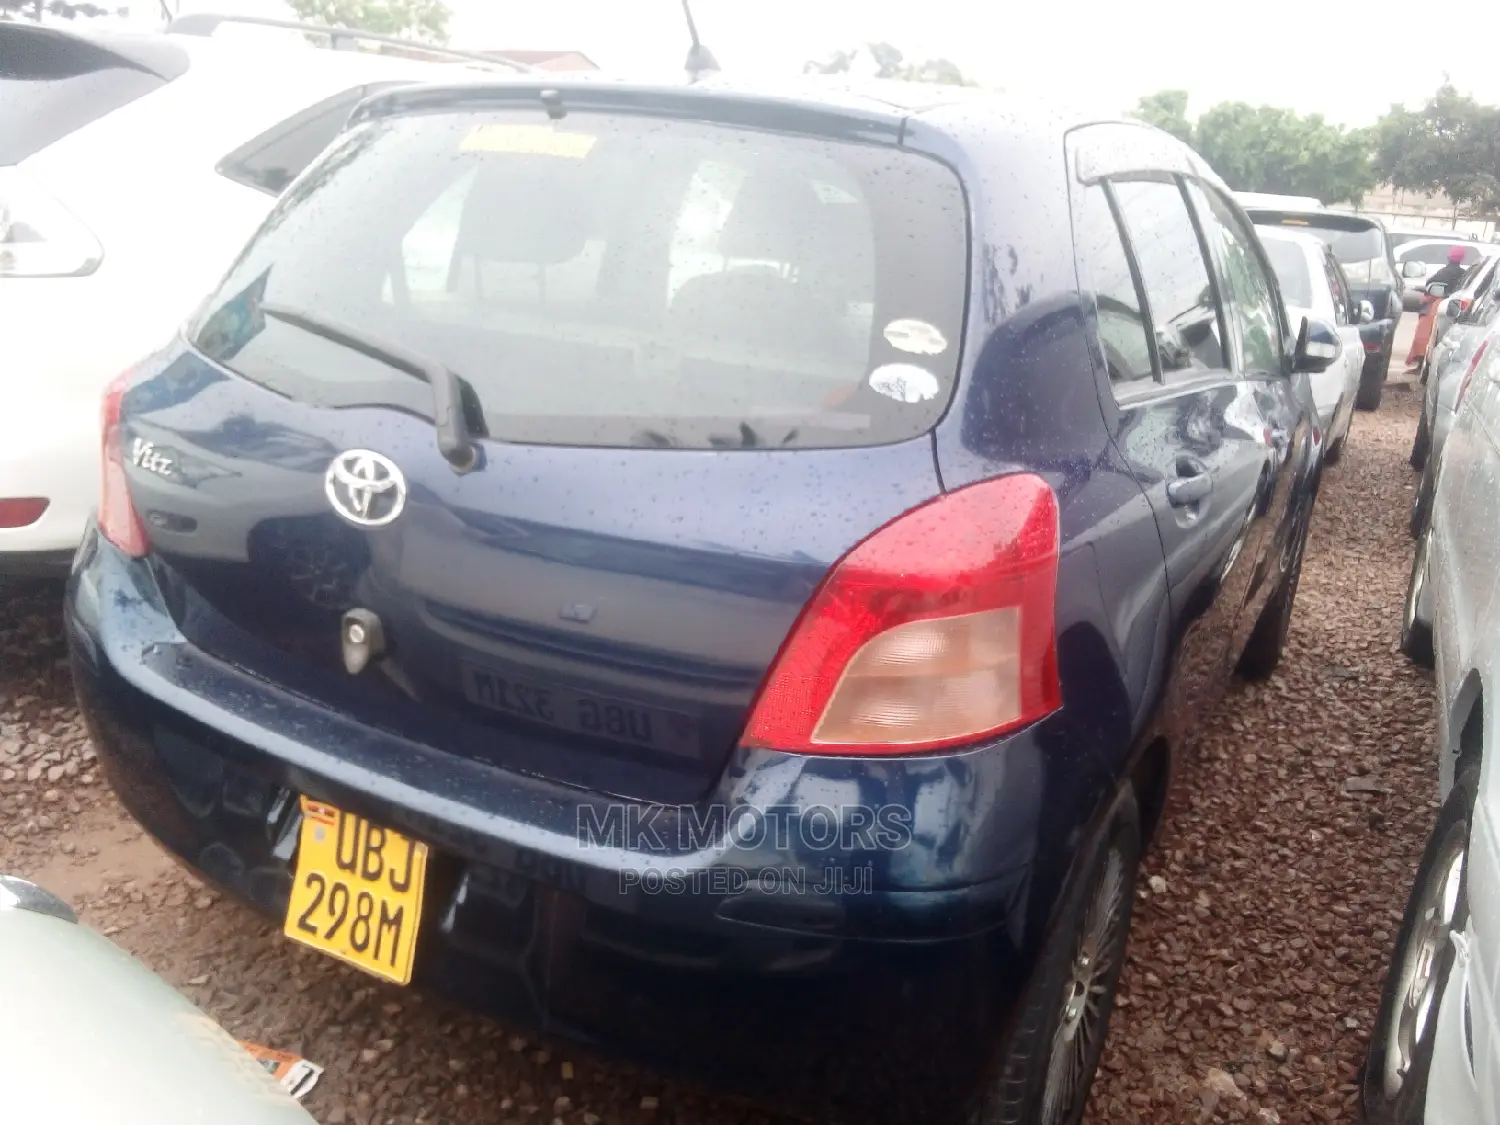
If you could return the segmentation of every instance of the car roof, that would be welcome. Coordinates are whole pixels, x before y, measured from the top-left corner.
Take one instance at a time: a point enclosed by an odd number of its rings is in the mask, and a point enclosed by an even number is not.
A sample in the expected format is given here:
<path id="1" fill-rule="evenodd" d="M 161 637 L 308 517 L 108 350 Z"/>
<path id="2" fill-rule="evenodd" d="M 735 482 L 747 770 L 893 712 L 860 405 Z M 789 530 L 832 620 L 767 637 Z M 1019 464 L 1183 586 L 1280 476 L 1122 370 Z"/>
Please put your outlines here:
<path id="1" fill-rule="evenodd" d="M 1469 241 L 1469 235 L 1452 231 L 1446 232 L 1429 228 L 1393 227 L 1388 227 L 1389 233 L 1421 238 Z"/>
<path id="2" fill-rule="evenodd" d="M 1398 257 L 1413 249 L 1431 245 L 1446 246 L 1473 247 L 1486 257 L 1500 254 L 1500 246 L 1483 243 L 1460 236 L 1456 237 L 1433 236 L 1411 239 L 1401 244 L 1395 251 Z"/>
<path id="3" fill-rule="evenodd" d="M 282 82 L 317 73 L 353 85 L 385 78 L 402 78 L 415 82 L 463 82 L 471 75 L 515 74 L 515 68 L 498 59 L 488 66 L 476 60 L 418 59 L 363 50 L 334 50 L 310 43 L 302 33 L 288 30 L 225 24 L 232 32 L 209 35 L 154 31 L 56 27 L 17 23 L 6 26 L 22 34 L 66 38 L 89 43 L 165 80 L 176 79 L 195 65 L 230 59 L 274 59 L 276 80 Z"/>
<path id="4" fill-rule="evenodd" d="M 853 119 L 889 137 L 901 137 L 908 126 L 921 122 L 963 143 L 996 133 L 1036 140 L 1060 140 L 1066 132 L 1081 125 L 1116 123 L 1138 128 L 1183 149 L 1184 157 L 1207 170 L 1185 145 L 1155 127 L 1082 105 L 993 90 L 918 82 L 815 75 L 764 78 L 712 73 L 693 80 L 686 75 L 662 81 L 640 81 L 600 72 L 581 72 L 564 75 L 470 76 L 458 87 L 443 83 L 387 91 L 372 98 L 365 110 L 372 117 L 435 109 L 464 103 L 504 105 L 534 93 L 555 94 L 565 106 L 572 91 L 594 107 L 601 101 L 646 112 L 691 113 L 714 101 L 727 108 L 723 119 L 742 118 L 748 125 L 765 124 L 754 117 L 757 107 L 776 107 L 776 119 L 794 121 L 803 115 Z"/>

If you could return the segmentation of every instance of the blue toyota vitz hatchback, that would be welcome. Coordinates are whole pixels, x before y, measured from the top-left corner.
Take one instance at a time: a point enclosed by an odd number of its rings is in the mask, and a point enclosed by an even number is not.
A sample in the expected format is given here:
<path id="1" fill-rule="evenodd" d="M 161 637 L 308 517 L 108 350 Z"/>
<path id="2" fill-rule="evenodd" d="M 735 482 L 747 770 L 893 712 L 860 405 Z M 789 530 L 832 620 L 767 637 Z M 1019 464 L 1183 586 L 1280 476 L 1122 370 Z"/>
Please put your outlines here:
<path id="1" fill-rule="evenodd" d="M 1286 637 L 1318 477 L 1319 438 L 1297 381 L 1338 355 L 1332 325 L 1288 325 L 1273 274 L 1246 218 L 1191 150 L 1146 126 L 1069 118 L 990 95 L 922 86 L 765 92 L 715 80 L 681 87 L 523 81 L 387 91 L 361 106 L 341 138 L 294 184 L 181 336 L 114 383 L 104 402 L 102 503 L 71 575 L 66 617 L 79 693 L 107 773 L 126 807 L 166 846 L 213 881 L 282 921 L 286 935 L 392 982 L 434 988 L 514 1019 L 834 1120 L 1075 1123 L 1082 1115 L 1124 956 L 1138 862 L 1185 742 L 1233 672 L 1268 675 Z"/>

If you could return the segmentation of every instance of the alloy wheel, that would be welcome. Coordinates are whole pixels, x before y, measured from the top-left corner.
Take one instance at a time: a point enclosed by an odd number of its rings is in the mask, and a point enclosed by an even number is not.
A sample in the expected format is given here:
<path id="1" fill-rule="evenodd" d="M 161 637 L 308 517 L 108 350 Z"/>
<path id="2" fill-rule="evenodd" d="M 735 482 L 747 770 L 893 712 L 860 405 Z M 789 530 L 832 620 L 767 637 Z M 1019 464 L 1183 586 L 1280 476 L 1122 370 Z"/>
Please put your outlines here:
<path id="1" fill-rule="evenodd" d="M 1128 880 L 1123 856 L 1113 847 L 1108 855 L 1078 935 L 1074 956 L 1064 983 L 1061 1014 L 1050 1055 L 1040 1118 L 1041 1125 L 1056 1125 L 1069 1120 L 1088 1084 L 1092 1052 L 1104 1035 L 1108 1012 L 1107 996 L 1116 969 L 1125 951 Z"/>
<path id="2" fill-rule="evenodd" d="M 1393 1099 L 1400 1093 L 1417 1060 L 1420 1047 L 1432 1033 L 1445 964 L 1458 910 L 1466 853 L 1466 832 L 1457 827 L 1448 838 L 1424 890 L 1422 901 L 1410 939 L 1401 956 L 1399 986 L 1387 1028 L 1383 1078 L 1385 1096 Z"/>

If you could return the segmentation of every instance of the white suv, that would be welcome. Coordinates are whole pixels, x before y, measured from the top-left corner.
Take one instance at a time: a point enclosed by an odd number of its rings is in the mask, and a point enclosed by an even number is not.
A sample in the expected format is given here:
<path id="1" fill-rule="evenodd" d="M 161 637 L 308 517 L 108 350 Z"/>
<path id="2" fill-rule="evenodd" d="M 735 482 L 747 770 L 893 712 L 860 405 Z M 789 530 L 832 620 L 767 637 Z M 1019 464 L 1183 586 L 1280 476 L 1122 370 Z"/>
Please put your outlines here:
<path id="1" fill-rule="evenodd" d="M 319 49 L 292 25 L 257 39 L 206 34 L 74 32 L 22 23 L 0 23 L 0 372 L 0 574 L 64 572 L 95 503 L 99 476 L 99 400 L 111 378 L 167 340 L 267 215 L 280 191 L 330 142 L 360 100 L 378 88 L 395 83 L 462 80 L 473 75 L 478 57 L 448 53 L 442 62 L 353 50 Z M 213 19 L 190 26 L 209 33 L 217 23 L 268 23 Z"/>

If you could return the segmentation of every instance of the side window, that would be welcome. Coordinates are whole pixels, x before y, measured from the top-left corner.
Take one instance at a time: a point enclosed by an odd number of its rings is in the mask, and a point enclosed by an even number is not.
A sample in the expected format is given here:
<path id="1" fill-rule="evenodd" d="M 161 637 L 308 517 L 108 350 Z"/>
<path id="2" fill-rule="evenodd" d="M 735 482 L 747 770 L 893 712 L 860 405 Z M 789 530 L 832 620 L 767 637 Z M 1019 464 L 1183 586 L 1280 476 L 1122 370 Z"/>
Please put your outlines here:
<path id="1" fill-rule="evenodd" d="M 1138 264 L 1151 315 L 1161 369 L 1167 376 L 1224 369 L 1227 365 L 1212 282 L 1185 199 L 1176 181 L 1158 180 L 1113 181 L 1112 187 Z"/>
<path id="2" fill-rule="evenodd" d="M 1258 253 L 1254 237 L 1217 190 L 1195 183 L 1188 188 L 1199 206 L 1208 240 L 1216 244 L 1224 282 L 1223 297 L 1240 343 L 1240 360 L 1245 372 L 1277 374 L 1283 370 L 1281 325 L 1275 289 Z"/>
<path id="3" fill-rule="evenodd" d="M 1349 323 L 1350 301 L 1350 294 L 1341 272 L 1330 250 L 1324 254 L 1324 265 L 1334 303 L 1334 312 L 1336 323 L 1342 325 Z"/>
<path id="4" fill-rule="evenodd" d="M 1491 268 L 1478 282 L 1474 295 L 1476 299 L 1483 297 L 1489 294 L 1492 290 L 1497 271 Z"/>
<path id="5" fill-rule="evenodd" d="M 1418 247 L 1406 255 L 1403 260 L 1416 260 L 1428 265 L 1439 266 L 1448 264 L 1448 256 L 1456 243 L 1437 243 Z M 1461 264 L 1465 266 L 1473 265 L 1481 259 L 1482 253 L 1475 247 L 1462 246 L 1463 256 Z"/>
<path id="6" fill-rule="evenodd" d="M 1095 301 L 1100 342 L 1112 385 L 1118 386 L 1155 379 L 1150 338 L 1140 298 L 1118 224 L 1103 186 L 1095 184 L 1083 189 L 1075 233 L 1075 244 L 1081 289 Z"/>
<path id="7" fill-rule="evenodd" d="M 337 136 L 360 101 L 389 83 L 363 85 L 343 92 L 310 107 L 268 129 L 221 160 L 216 171 L 228 178 L 271 195 L 279 195 Z"/>

